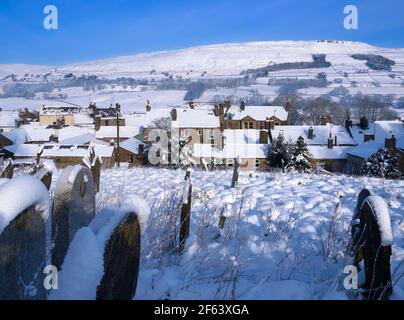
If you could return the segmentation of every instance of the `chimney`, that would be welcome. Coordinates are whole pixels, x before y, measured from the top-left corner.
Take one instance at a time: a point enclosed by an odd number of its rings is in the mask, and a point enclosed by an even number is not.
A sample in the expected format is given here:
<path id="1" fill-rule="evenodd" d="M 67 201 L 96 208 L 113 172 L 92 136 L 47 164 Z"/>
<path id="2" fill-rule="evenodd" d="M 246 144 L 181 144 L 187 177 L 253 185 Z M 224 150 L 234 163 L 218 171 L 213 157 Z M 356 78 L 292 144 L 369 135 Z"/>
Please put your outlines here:
<path id="1" fill-rule="evenodd" d="M 244 101 L 241 101 L 240 106 L 240 111 L 245 111 L 246 105 Z"/>
<path id="2" fill-rule="evenodd" d="M 59 141 L 58 136 L 54 134 L 50 136 L 49 139 L 50 142 L 58 143 Z"/>
<path id="3" fill-rule="evenodd" d="M 364 134 L 364 142 L 373 141 L 375 140 L 375 135 L 373 134 Z"/>
<path id="4" fill-rule="evenodd" d="M 190 100 L 189 104 L 189 108 L 191 109 L 195 109 L 195 106 L 193 100 Z"/>
<path id="5" fill-rule="evenodd" d="M 139 154 L 143 154 L 144 152 L 144 144 L 139 144 L 138 149 Z"/>
<path id="6" fill-rule="evenodd" d="M 314 136 L 314 130 L 311 126 L 308 131 L 308 139 L 313 140 Z"/>
<path id="7" fill-rule="evenodd" d="M 352 128 L 353 124 L 353 122 L 354 121 L 350 120 L 350 118 L 347 118 L 345 121 L 345 125 L 346 129 Z"/>
<path id="8" fill-rule="evenodd" d="M 150 112 L 151 111 L 151 107 L 150 102 L 151 101 L 147 100 L 146 108 L 146 112 Z"/>
<path id="9" fill-rule="evenodd" d="M 102 116 L 99 115 L 95 116 L 95 130 L 98 131 L 100 130 L 101 122 L 101 117 Z"/>
<path id="10" fill-rule="evenodd" d="M 360 128 L 364 130 L 368 129 L 368 120 L 365 116 L 361 118 L 360 119 L 360 125 L 359 123 Z"/>
<path id="11" fill-rule="evenodd" d="M 335 140 L 334 138 L 335 142 L 334 143 L 336 147 L 338 144 L 337 134 L 336 136 L 335 134 Z"/>
<path id="12" fill-rule="evenodd" d="M 334 144 L 334 140 L 333 140 L 331 132 L 330 133 L 328 140 L 328 149 L 333 149 Z"/>
<path id="13" fill-rule="evenodd" d="M 174 107 L 171 111 L 171 117 L 172 121 L 176 121 L 177 119 L 177 111 Z"/>
<path id="14" fill-rule="evenodd" d="M 391 151 L 395 151 L 396 149 L 396 139 L 394 135 L 393 134 L 391 138 L 386 138 L 385 141 L 385 148 L 389 149 Z"/>
<path id="15" fill-rule="evenodd" d="M 260 133 L 259 140 L 259 144 L 268 144 L 268 132 L 265 130 L 261 130 Z"/>

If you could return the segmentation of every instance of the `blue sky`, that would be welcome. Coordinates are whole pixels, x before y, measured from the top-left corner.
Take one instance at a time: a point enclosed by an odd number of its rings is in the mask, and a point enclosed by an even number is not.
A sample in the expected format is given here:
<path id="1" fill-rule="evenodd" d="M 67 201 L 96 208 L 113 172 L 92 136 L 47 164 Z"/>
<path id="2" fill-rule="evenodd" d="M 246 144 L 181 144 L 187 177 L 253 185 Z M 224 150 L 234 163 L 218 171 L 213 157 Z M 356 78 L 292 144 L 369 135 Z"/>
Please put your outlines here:
<path id="1" fill-rule="evenodd" d="M 0 0 L 0 63 L 23 63 L 53 65 L 58 65 L 143 52 L 184 48 L 197 45 L 231 42 L 277 40 L 300 40 L 329 39 L 362 41 L 385 47 L 404 47 L 404 0 L 364 0 L 360 1 L 328 0 L 157 0 Z M 356 5 L 359 10 L 359 30 L 344 30 L 343 25 L 343 7 L 348 4 Z M 45 30 L 43 26 L 43 8 L 50 4 L 56 5 L 59 11 L 59 30 Z"/>

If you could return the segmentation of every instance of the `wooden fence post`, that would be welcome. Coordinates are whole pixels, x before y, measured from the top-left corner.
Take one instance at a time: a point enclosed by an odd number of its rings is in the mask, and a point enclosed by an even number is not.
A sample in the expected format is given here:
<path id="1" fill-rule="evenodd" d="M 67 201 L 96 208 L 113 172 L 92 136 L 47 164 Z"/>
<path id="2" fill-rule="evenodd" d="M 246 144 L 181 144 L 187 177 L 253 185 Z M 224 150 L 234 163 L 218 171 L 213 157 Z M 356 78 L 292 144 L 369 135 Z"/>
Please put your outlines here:
<path id="1" fill-rule="evenodd" d="M 191 205 L 192 199 L 192 192 L 191 171 L 189 170 L 186 171 L 185 179 L 184 190 L 181 209 L 180 231 L 179 240 L 179 253 L 182 254 L 184 249 L 186 240 L 189 235 L 190 222 L 190 218 L 192 203 Z"/>

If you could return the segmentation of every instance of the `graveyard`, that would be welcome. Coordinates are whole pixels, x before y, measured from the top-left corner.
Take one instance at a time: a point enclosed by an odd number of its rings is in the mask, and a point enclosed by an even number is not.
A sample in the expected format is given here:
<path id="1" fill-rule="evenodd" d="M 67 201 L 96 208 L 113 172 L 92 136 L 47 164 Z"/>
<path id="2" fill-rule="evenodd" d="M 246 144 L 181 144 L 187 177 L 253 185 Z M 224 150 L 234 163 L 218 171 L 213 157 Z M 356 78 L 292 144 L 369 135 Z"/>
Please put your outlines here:
<path id="1" fill-rule="evenodd" d="M 93 158 L 80 165 L 59 169 L 47 165 L 29 172 L 5 166 L 0 181 L 0 197 L 9 201 L 2 201 L 0 207 L 0 299 L 35 300 L 180 300 L 184 299 L 227 300 L 264 300 L 269 299 L 296 300 L 400 300 L 404 299 L 404 231 L 403 208 L 404 181 L 340 175 L 247 171 L 240 171 L 237 162 L 233 170 L 221 170 L 206 172 L 201 169 L 173 169 L 150 167 L 100 169 L 99 158 Z M 347 266 L 355 266 L 358 271 L 358 286 L 347 287 Z"/>

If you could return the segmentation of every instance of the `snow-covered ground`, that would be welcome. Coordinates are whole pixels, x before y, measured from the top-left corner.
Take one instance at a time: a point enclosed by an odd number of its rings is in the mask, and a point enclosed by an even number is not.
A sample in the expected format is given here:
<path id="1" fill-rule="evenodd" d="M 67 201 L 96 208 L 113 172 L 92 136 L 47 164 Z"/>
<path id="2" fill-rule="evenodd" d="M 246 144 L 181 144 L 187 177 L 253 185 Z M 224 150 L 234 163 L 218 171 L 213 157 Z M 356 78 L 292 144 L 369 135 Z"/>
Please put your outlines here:
<path id="1" fill-rule="evenodd" d="M 343 268 L 350 263 L 345 251 L 350 232 L 350 223 L 359 191 L 366 186 L 386 200 L 390 210 L 394 240 L 392 262 L 393 281 L 399 280 L 395 283 L 393 299 L 404 299 L 404 277 L 400 278 L 404 271 L 404 181 L 390 181 L 372 178 L 302 174 L 288 174 L 261 172 L 243 172 L 240 176 L 238 187 L 232 190 L 230 186 L 232 175 L 231 171 L 206 172 L 195 170 L 192 174 L 193 191 L 190 234 L 184 254 L 180 256 L 167 246 L 169 218 L 173 205 L 169 203 L 177 196 L 181 197 L 185 171 L 153 168 L 121 168 L 102 171 L 101 182 L 101 191 L 97 198 L 98 209 L 124 201 L 130 195 L 136 194 L 147 200 L 152 212 L 146 230 L 142 236 L 142 254 L 138 285 L 135 299 L 346 299 L 343 283 Z M 227 217 L 224 230 L 218 228 L 219 216 L 222 210 Z M 337 226 L 330 234 L 330 226 L 333 220 Z"/>

